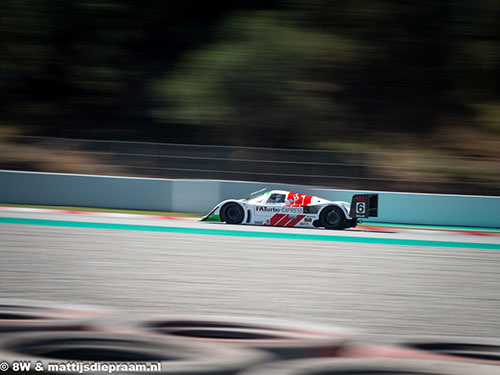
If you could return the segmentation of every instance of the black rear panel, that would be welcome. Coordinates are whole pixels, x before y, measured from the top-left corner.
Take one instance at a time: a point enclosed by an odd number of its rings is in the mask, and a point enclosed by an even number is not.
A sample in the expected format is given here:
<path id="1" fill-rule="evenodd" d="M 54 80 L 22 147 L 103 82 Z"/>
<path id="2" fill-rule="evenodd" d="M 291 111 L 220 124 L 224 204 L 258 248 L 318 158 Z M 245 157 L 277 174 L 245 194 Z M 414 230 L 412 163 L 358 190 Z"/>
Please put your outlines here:
<path id="1" fill-rule="evenodd" d="M 378 217 L 378 194 L 357 194 L 352 197 L 350 212 L 350 216 L 353 218 L 359 218 Z"/>

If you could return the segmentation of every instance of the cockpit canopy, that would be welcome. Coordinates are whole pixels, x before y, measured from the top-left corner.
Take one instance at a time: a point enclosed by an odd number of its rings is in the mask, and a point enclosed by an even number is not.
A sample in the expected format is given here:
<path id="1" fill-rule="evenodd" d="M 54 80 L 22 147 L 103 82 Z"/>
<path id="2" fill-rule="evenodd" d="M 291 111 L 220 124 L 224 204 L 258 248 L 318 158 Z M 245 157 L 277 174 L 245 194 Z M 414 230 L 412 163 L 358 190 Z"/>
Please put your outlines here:
<path id="1" fill-rule="evenodd" d="M 253 197 L 248 200 L 250 203 L 259 204 L 283 204 L 287 203 L 287 197 L 290 193 L 287 191 L 275 190 L 271 190 L 257 196 Z"/>
<path id="2" fill-rule="evenodd" d="M 271 193 L 268 199 L 267 198 L 267 203 L 285 203 L 285 198 L 286 198 L 285 194 L 281 193 Z"/>

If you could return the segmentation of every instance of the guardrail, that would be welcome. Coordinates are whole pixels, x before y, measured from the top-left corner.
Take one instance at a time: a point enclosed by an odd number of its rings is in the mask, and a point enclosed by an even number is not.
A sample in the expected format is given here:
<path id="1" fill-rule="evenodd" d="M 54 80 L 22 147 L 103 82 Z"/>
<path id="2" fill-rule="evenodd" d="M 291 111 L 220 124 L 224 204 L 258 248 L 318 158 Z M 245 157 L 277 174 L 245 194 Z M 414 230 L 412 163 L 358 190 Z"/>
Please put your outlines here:
<path id="1" fill-rule="evenodd" d="M 186 212 L 204 214 L 224 199 L 246 197 L 252 192 L 265 188 L 291 190 L 318 196 L 328 199 L 350 201 L 352 194 L 369 192 L 364 190 L 347 190 L 314 188 L 305 186 L 256 182 L 213 180 L 183 180 L 62 174 L 0 170 L 0 204 L 23 204 L 94 207 Z M 379 217 L 365 221 L 408 224 L 438 225 L 500 228 L 500 197 L 429 194 L 385 192 L 379 191 Z"/>

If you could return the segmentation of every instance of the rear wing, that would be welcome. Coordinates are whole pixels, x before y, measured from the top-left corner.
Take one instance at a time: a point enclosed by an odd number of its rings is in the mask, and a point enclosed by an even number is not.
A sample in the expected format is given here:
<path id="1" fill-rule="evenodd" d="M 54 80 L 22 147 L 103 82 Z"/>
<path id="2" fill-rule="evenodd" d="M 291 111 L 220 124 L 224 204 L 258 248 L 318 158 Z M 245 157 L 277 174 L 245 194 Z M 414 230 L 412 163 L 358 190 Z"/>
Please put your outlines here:
<path id="1" fill-rule="evenodd" d="M 353 196 L 349 213 L 352 218 L 359 218 L 378 217 L 378 194 L 358 194 Z"/>

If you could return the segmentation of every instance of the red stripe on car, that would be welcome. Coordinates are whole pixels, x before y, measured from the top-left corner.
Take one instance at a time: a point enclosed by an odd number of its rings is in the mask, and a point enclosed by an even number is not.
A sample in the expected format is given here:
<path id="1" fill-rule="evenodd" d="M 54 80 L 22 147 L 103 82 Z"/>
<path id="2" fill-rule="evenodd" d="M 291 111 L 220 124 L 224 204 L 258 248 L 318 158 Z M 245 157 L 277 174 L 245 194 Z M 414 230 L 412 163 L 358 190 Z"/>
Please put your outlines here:
<path id="1" fill-rule="evenodd" d="M 290 220 L 285 226 L 290 227 L 292 227 L 298 224 L 305 216 L 306 215 L 299 215 L 294 219 Z"/>
<path id="2" fill-rule="evenodd" d="M 276 226 L 283 226 L 288 222 L 289 216 L 283 214 L 283 217 L 274 224 Z"/>
<path id="3" fill-rule="evenodd" d="M 284 214 L 275 214 L 275 215 L 271 217 L 270 221 L 270 225 L 272 226 L 276 224 L 279 221 L 286 215 Z"/>

